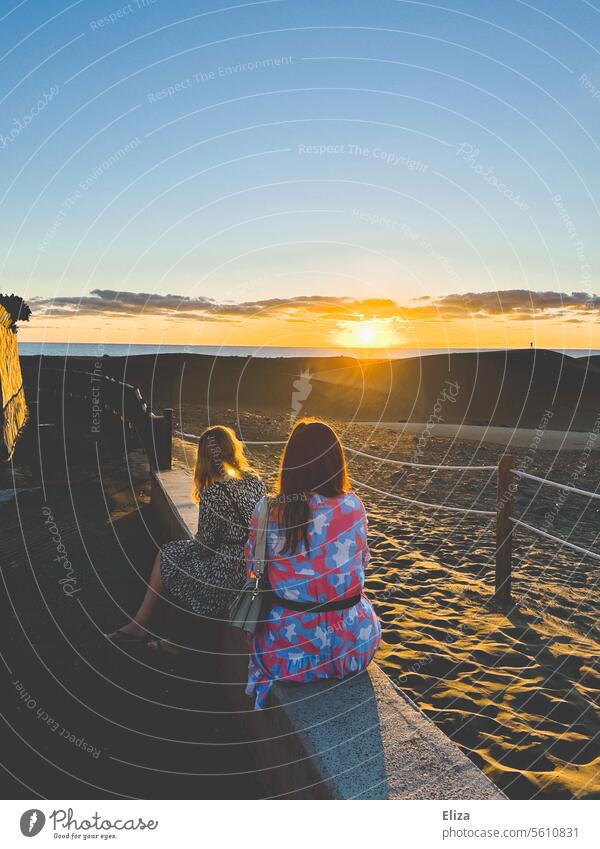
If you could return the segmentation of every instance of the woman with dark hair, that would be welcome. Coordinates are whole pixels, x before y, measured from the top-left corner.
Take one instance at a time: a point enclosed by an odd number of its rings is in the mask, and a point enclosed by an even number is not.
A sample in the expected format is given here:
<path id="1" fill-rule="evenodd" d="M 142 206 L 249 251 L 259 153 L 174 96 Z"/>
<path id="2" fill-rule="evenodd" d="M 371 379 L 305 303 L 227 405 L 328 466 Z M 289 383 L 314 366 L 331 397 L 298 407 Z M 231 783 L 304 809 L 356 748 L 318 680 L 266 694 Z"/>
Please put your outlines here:
<path id="1" fill-rule="evenodd" d="M 148 636 L 146 629 L 161 596 L 166 590 L 173 599 L 189 611 L 208 617 L 222 617 L 226 608 L 242 587 L 245 577 L 244 547 L 248 537 L 249 524 L 256 504 L 266 492 L 263 483 L 251 467 L 245 455 L 243 445 L 231 428 L 217 425 L 205 429 L 199 439 L 193 482 L 192 498 L 199 506 L 198 530 L 195 539 L 174 540 L 163 545 L 156 557 L 146 593 L 138 612 L 130 622 L 107 637 L 115 642 L 146 640 Z M 175 654 L 177 648 L 167 640 L 153 640 L 148 643 L 149 648 Z"/>
<path id="2" fill-rule="evenodd" d="M 285 682 L 306 682 L 324 678 L 341 678 L 361 671 L 370 663 L 380 642 L 380 625 L 369 600 L 363 595 L 364 571 L 369 559 L 366 513 L 362 502 L 350 489 L 344 450 L 335 432 L 326 422 L 306 418 L 295 424 L 282 454 L 277 486 L 270 510 L 267 528 L 266 573 L 272 590 L 271 605 L 263 623 L 251 639 L 247 694 L 255 697 L 255 708 L 263 708 L 270 688 L 275 679 Z M 246 550 L 249 576 L 253 575 L 253 559 L 260 506 L 260 501 L 253 514 Z"/>

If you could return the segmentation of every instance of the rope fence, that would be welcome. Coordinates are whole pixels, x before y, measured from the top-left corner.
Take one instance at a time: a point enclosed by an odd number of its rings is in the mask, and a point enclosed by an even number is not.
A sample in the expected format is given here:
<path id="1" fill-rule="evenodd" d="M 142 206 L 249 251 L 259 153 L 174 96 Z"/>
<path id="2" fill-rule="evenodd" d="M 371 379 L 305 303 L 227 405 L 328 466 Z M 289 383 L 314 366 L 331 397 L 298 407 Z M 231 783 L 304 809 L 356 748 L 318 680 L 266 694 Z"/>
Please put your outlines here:
<path id="1" fill-rule="evenodd" d="M 513 516 L 514 478 L 527 480 L 590 499 L 600 499 L 600 492 L 592 492 L 527 473 L 514 468 L 512 455 L 505 454 L 500 457 L 497 465 L 457 465 L 427 464 L 376 456 L 345 445 L 345 450 L 356 456 L 393 466 L 442 471 L 479 472 L 497 472 L 496 511 L 425 502 L 382 490 L 352 478 L 352 483 L 378 494 L 412 506 L 442 511 L 495 518 L 496 534 L 495 563 L 495 599 L 500 606 L 505 607 L 511 604 L 513 530 L 518 527 L 600 562 L 600 554 L 542 530 Z M 171 469 L 173 434 L 188 441 L 198 441 L 199 435 L 173 429 L 173 410 L 166 408 L 160 416 L 154 414 L 144 399 L 139 388 L 107 376 L 86 372 L 42 369 L 47 378 L 51 373 L 60 380 L 51 381 L 50 392 L 64 397 L 79 398 L 98 402 L 93 386 L 102 386 L 101 408 L 137 431 L 153 468 L 163 472 Z M 249 446 L 280 446 L 286 444 L 286 440 L 255 440 L 244 442 Z"/>
<path id="2" fill-rule="evenodd" d="M 497 472 L 497 488 L 496 511 L 467 507 L 459 507 L 420 501 L 383 490 L 352 478 L 352 483 L 367 490 L 412 506 L 448 512 L 489 517 L 495 517 L 496 533 L 495 564 L 495 588 L 494 597 L 499 606 L 506 608 L 512 603 L 512 551 L 514 530 L 518 527 L 599 562 L 600 555 L 567 540 L 553 535 L 513 516 L 514 478 L 527 480 L 591 499 L 600 499 L 600 494 L 564 484 L 521 471 L 513 467 L 513 456 L 506 454 L 501 456 L 497 465 L 456 465 L 428 464 L 377 456 L 345 445 L 344 449 L 355 456 L 394 466 L 441 471 L 480 472 Z M 243 443 L 249 446 L 280 446 L 286 444 L 286 440 L 248 440 Z M 174 430 L 174 434 L 186 440 L 197 441 L 200 437 L 195 434 Z"/>
<path id="3" fill-rule="evenodd" d="M 497 471 L 497 465 L 484 465 L 480 466 L 466 465 L 449 465 L 416 463 L 408 461 L 385 457 L 379 457 L 359 450 L 344 444 L 344 450 L 361 457 L 392 465 L 416 468 L 456 471 Z M 259 440 L 251 441 L 247 440 L 243 440 L 244 445 L 285 445 L 288 440 L 277 440 L 273 441 Z M 178 431 L 173 432 L 180 437 L 196 441 L 199 439 L 199 435 Z"/>
<path id="4" fill-rule="evenodd" d="M 555 536 L 513 517 L 511 521 L 514 525 L 522 527 L 549 540 L 556 542 L 561 546 L 564 546 L 583 554 L 593 559 L 600 561 L 600 555 L 592 552 L 565 539 Z"/>
<path id="5" fill-rule="evenodd" d="M 393 465 L 416 468 L 449 470 L 454 471 L 497 471 L 497 465 L 485 465 L 481 466 L 465 465 L 453 465 L 425 464 L 393 459 L 391 458 L 379 457 L 361 451 L 348 446 L 344 446 L 345 450 L 358 456 L 374 460 L 380 462 L 386 462 Z"/>
<path id="6" fill-rule="evenodd" d="M 464 507 L 453 507 L 449 505 L 429 503 L 407 498 L 399 495 L 381 490 L 351 477 L 351 482 L 356 484 L 371 491 L 402 502 L 427 508 L 432 508 L 440 510 L 444 510 L 450 512 L 467 513 L 488 516 L 496 516 L 495 511 L 490 511 Z"/>
<path id="7" fill-rule="evenodd" d="M 513 470 L 513 474 L 517 477 L 530 480 L 559 489 L 594 499 L 600 499 L 600 493 L 596 492 L 592 492 L 580 489 L 554 481 L 517 470 Z"/>

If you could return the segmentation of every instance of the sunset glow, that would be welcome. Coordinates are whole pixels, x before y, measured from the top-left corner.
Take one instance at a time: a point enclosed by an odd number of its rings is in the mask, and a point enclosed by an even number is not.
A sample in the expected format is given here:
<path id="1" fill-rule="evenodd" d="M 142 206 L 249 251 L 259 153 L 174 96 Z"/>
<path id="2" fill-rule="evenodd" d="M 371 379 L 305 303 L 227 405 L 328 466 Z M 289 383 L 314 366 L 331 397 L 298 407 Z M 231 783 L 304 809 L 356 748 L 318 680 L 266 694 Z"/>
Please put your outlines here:
<path id="1" fill-rule="evenodd" d="M 140 307 L 135 303 L 115 311 L 114 302 L 97 298 L 70 305 L 41 304 L 32 300 L 33 313 L 30 321 L 20 328 L 19 342 L 182 345 L 339 348 L 344 349 L 513 348 L 543 347 L 562 349 L 600 349 L 600 329 L 594 311 L 572 304 L 560 310 L 539 308 L 525 312 L 519 304 L 502 302 L 499 309 L 494 303 L 497 294 L 481 298 L 473 311 L 457 309 L 456 300 L 445 298 L 403 306 L 380 299 L 347 303 L 328 298 L 322 304 L 317 297 L 275 306 L 258 302 L 249 309 L 245 305 L 225 304 L 222 313 L 208 316 L 200 310 L 192 312 L 187 301 L 168 309 L 161 303 L 154 305 L 149 297 Z"/>
<path id="2" fill-rule="evenodd" d="M 387 319 L 374 319 L 340 323 L 341 329 L 335 341 L 339 345 L 346 347 L 384 348 L 401 346 L 404 342 L 403 336 L 396 327 L 397 322 Z"/>

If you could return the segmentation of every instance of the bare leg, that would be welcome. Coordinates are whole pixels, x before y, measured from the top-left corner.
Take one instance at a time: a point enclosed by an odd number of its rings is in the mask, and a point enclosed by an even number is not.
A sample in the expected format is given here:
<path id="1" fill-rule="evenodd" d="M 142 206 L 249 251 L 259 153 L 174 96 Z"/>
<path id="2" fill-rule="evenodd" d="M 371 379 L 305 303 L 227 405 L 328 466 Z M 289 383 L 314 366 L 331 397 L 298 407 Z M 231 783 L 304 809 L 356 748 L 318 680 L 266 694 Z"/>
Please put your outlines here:
<path id="1" fill-rule="evenodd" d="M 164 590 L 164 584 L 160 570 L 160 550 L 156 556 L 154 562 L 147 589 L 143 600 L 133 620 L 137 624 L 143 627 L 148 623 L 156 606 Z"/>
<path id="2" fill-rule="evenodd" d="M 120 639 L 143 639 L 146 635 L 146 631 L 145 627 L 148 623 L 161 596 L 164 589 L 164 585 L 160 571 L 160 550 L 155 558 L 147 589 L 143 600 L 137 612 L 131 621 L 121 628 L 107 636 L 116 641 Z"/>

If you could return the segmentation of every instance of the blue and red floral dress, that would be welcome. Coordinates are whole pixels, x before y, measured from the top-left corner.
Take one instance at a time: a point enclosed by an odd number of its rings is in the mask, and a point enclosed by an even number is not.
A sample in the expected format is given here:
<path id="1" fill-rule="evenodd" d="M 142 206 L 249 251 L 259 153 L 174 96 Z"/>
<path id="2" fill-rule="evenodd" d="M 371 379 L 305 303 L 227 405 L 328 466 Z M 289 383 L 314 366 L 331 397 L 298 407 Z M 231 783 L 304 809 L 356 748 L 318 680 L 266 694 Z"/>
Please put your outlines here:
<path id="1" fill-rule="evenodd" d="M 370 663 L 378 647 L 381 636 L 380 624 L 369 600 L 362 594 L 365 568 L 370 558 L 367 540 L 367 516 L 361 500 L 352 492 L 329 498 L 313 493 L 309 500 L 311 518 L 308 530 L 308 551 L 301 542 L 296 554 L 282 553 L 286 534 L 275 521 L 270 521 L 267 530 L 267 575 L 275 597 L 265 622 L 250 639 L 250 652 L 247 694 L 255 697 L 255 708 L 264 708 L 271 685 L 277 680 L 284 682 L 308 682 L 324 678 L 342 678 L 361 671 Z M 277 596 L 294 601 L 322 604 L 360 595 L 360 601 L 348 609 L 319 612 L 293 611 L 277 603 Z M 252 517 L 246 551 L 248 574 L 252 573 L 257 524 L 261 505 L 259 501 Z"/>

